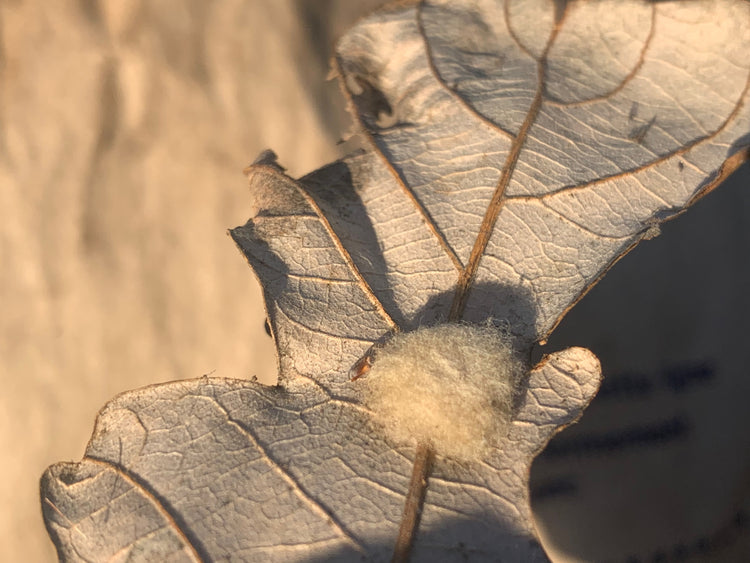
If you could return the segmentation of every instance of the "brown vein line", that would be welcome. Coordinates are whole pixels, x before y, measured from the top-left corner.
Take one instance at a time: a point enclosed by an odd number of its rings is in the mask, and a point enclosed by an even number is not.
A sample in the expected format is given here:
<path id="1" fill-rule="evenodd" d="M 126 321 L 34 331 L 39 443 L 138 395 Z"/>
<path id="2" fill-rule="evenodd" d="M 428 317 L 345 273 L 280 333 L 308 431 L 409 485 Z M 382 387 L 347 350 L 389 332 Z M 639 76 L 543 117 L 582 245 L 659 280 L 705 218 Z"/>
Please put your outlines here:
<path id="1" fill-rule="evenodd" d="M 45 495 L 43 500 L 45 504 L 49 506 L 58 516 L 62 518 L 69 529 L 76 528 L 77 531 L 83 535 L 83 533 L 77 528 L 78 522 L 74 522 L 67 517 L 52 501 L 49 497 Z"/>
<path id="2" fill-rule="evenodd" d="M 681 161 L 683 165 L 690 168 L 695 172 L 699 173 L 700 174 L 706 174 L 705 170 L 696 165 L 686 158 Z"/>
<path id="3" fill-rule="evenodd" d="M 362 119 L 352 96 L 343 79 L 340 82 L 342 91 L 350 107 L 355 109 L 352 113 L 360 127 L 360 132 L 368 141 L 394 179 L 396 183 L 415 208 L 429 230 L 437 240 L 440 246 L 452 262 L 457 271 L 462 271 L 464 266 L 460 259 L 437 226 L 432 216 L 422 204 L 408 185 L 406 180 L 395 168 L 380 148 L 373 134 Z M 339 76 L 345 76 L 340 57 L 337 55 L 332 61 Z"/>
<path id="4" fill-rule="evenodd" d="M 369 477 L 366 477 L 362 475 L 354 468 L 344 460 L 342 456 L 340 456 L 336 459 L 353 475 L 347 478 L 347 480 L 352 481 L 360 481 L 375 489 L 387 495 L 400 498 L 403 494 L 401 491 L 397 491 L 390 487 Z M 386 474 L 390 476 L 390 472 Z"/>
<path id="5" fill-rule="evenodd" d="M 317 219 L 316 215 L 312 213 L 306 214 L 291 213 L 277 214 L 268 214 L 267 215 L 265 211 L 258 214 L 251 219 L 255 222 L 257 220 L 265 220 L 269 221 L 274 220 L 301 219 L 306 220 L 310 220 Z"/>
<path id="6" fill-rule="evenodd" d="M 394 330 L 398 330 L 398 326 L 387 312 L 382 304 L 359 270 L 344 246 L 320 208 L 317 203 L 303 187 L 296 181 L 275 169 L 271 169 L 270 172 L 280 175 L 283 180 L 292 182 L 297 190 L 318 216 L 318 218 L 330 237 L 334 245 L 337 249 L 356 279 L 361 288 L 381 316 Z"/>
<path id="7" fill-rule="evenodd" d="M 494 491 L 487 486 L 479 485 L 472 483 L 465 483 L 457 482 L 438 477 L 431 477 L 431 480 L 440 483 L 448 489 L 457 488 L 468 493 L 468 490 L 471 489 L 480 494 L 496 498 L 496 502 L 500 502 L 504 504 L 506 508 L 516 512 L 520 514 L 518 507 L 513 504 L 513 502 Z M 476 517 L 471 514 L 443 505 L 431 502 L 430 506 L 459 514 L 476 520 Z M 478 500 L 472 496 L 471 498 L 480 506 L 484 503 L 480 500 Z M 492 467 L 491 470 L 497 472 L 496 468 Z"/>
<path id="8" fill-rule="evenodd" d="M 330 390 L 312 377 L 308 375 L 297 372 L 295 372 L 295 379 L 303 379 L 310 383 L 315 387 L 322 393 L 330 400 L 334 397 L 333 396 Z M 264 385 L 263 383 L 258 385 Z"/>
<path id="9" fill-rule="evenodd" d="M 263 460 L 277 475 L 280 479 L 288 484 L 292 490 L 296 492 L 298 497 L 307 503 L 310 510 L 314 512 L 333 527 L 345 541 L 347 541 L 362 554 L 366 553 L 365 549 L 355 538 L 354 534 L 348 531 L 336 518 L 333 513 L 327 509 L 309 493 L 305 489 L 298 481 L 277 463 L 276 463 L 249 428 L 235 420 L 224 406 L 218 400 L 214 399 L 215 404 L 224 414 L 228 423 L 233 425 L 246 436 Z"/>
<path id="10" fill-rule="evenodd" d="M 373 339 L 363 338 L 341 335 L 311 327 L 296 319 L 291 316 L 279 306 L 277 305 L 278 310 L 290 323 L 310 332 L 331 338 L 372 345 L 374 341 Z"/>
<path id="11" fill-rule="evenodd" d="M 426 39 L 427 35 L 422 22 L 422 6 L 426 0 L 421 0 L 417 12 L 417 22 L 421 36 L 425 39 L 426 51 L 426 56 L 428 64 L 436 81 L 441 84 L 448 93 L 452 97 L 473 116 L 493 130 L 507 137 L 512 141 L 516 141 L 517 135 L 505 129 L 481 113 L 471 105 L 457 92 L 446 83 L 439 72 L 433 58 L 429 47 L 429 43 Z M 530 58 L 536 60 L 533 55 L 529 54 Z"/>
<path id="12" fill-rule="evenodd" d="M 298 543 L 285 543 L 275 542 L 271 545 L 251 546 L 253 547 L 238 550 L 232 553 L 233 560 L 246 561 L 242 557 L 242 553 L 247 552 L 256 554 L 260 553 L 273 555 L 277 556 L 273 560 L 278 560 L 279 552 L 282 551 L 286 553 L 304 551 L 307 557 L 300 561 L 310 561 L 312 547 L 316 547 L 327 546 L 338 542 L 338 538 L 333 539 L 306 541 Z"/>
<path id="13" fill-rule="evenodd" d="M 403 494 L 401 491 L 397 491 L 371 478 L 362 476 L 356 473 L 350 466 L 345 464 L 350 471 L 354 472 L 355 476 L 350 479 L 353 481 L 360 481 L 369 487 L 375 489 L 384 495 L 388 495 L 392 497 L 401 498 Z"/>
<path id="14" fill-rule="evenodd" d="M 656 21 L 656 4 L 651 4 L 651 24 L 649 33 L 645 40 L 638 60 L 631 71 L 623 78 L 619 85 L 607 93 L 584 100 L 573 102 L 562 102 L 546 96 L 544 101 L 557 107 L 578 107 L 602 101 L 620 92 L 633 78 L 642 67 L 645 62 L 645 55 L 652 42 L 655 33 Z"/>
<path id="15" fill-rule="evenodd" d="M 356 280 L 349 279 L 329 278 L 318 276 L 299 274 L 288 272 L 286 272 L 285 275 L 290 278 L 296 279 L 302 281 L 306 281 L 320 283 L 340 285 L 350 285 L 356 283 Z"/>
<path id="16" fill-rule="evenodd" d="M 372 411 L 361 404 L 345 398 L 334 396 L 330 390 L 312 377 L 303 373 L 295 372 L 295 379 L 302 379 L 313 386 L 321 393 L 325 395 L 326 399 L 317 404 L 306 407 L 301 411 L 282 409 L 294 413 L 305 412 L 330 404 L 337 404 L 343 407 L 348 407 L 358 411 L 363 414 L 368 416 L 372 416 Z M 267 403 L 272 404 L 272 401 L 263 395 L 256 392 L 256 396 Z M 281 408 L 276 405 L 273 406 L 276 408 Z"/>
<path id="17" fill-rule="evenodd" d="M 510 195 L 506 196 L 506 202 L 516 201 L 541 202 L 545 203 L 545 200 L 553 199 L 558 195 L 565 195 L 567 187 L 556 191 L 544 194 L 520 195 Z M 662 204 L 667 208 L 673 207 L 673 205 L 652 189 L 648 187 L 639 180 L 635 180 L 639 186 L 636 189 L 644 191 L 648 195 Z M 685 161 L 685 165 L 691 167 L 696 172 L 702 174 L 706 172 Z M 590 184 L 586 187 L 592 187 Z"/>
<path id="18" fill-rule="evenodd" d="M 470 288 L 474 280 L 482 257 L 493 231 L 496 222 L 504 202 L 504 195 L 511 178 L 527 135 L 538 114 L 542 104 L 544 87 L 544 79 L 546 55 L 554 41 L 561 27 L 562 19 L 554 28 L 546 45 L 545 50 L 537 64 L 537 78 L 538 82 L 537 91 L 524 121 L 506 159 L 499 182 L 483 219 L 478 236 L 472 249 L 467 266 L 459 278 L 456 291 L 449 315 L 449 319 L 454 321 L 460 319 L 464 310 Z"/>
<path id="19" fill-rule="evenodd" d="M 617 241 L 626 239 L 632 236 L 632 233 L 624 236 L 607 235 L 602 233 L 595 232 L 590 228 L 581 223 L 571 218 L 566 216 L 561 212 L 553 208 L 547 202 L 539 202 L 543 207 L 563 220 L 586 232 L 595 237 Z"/>
<path id="20" fill-rule="evenodd" d="M 403 563 L 408 562 L 420 519 L 427 487 L 427 480 L 429 476 L 434 458 L 434 453 L 429 445 L 420 442 L 417 446 L 413 469 L 400 526 L 391 562 L 396 563 Z"/>
<path id="21" fill-rule="evenodd" d="M 200 540 L 189 529 L 186 522 L 174 511 L 169 502 L 151 488 L 149 484 L 123 466 L 104 459 L 89 455 L 85 455 L 83 460 L 100 465 L 116 473 L 121 478 L 149 499 L 159 512 L 171 526 L 191 553 L 194 560 L 201 562 L 206 562 L 211 560 L 207 550 Z"/>
<path id="22" fill-rule="evenodd" d="M 298 412 L 301 413 L 308 412 L 329 406 L 333 404 L 345 408 L 350 408 L 370 418 L 373 414 L 373 411 L 362 404 L 347 399 L 336 397 L 337 398 L 331 397 L 329 400 L 307 407 Z"/>

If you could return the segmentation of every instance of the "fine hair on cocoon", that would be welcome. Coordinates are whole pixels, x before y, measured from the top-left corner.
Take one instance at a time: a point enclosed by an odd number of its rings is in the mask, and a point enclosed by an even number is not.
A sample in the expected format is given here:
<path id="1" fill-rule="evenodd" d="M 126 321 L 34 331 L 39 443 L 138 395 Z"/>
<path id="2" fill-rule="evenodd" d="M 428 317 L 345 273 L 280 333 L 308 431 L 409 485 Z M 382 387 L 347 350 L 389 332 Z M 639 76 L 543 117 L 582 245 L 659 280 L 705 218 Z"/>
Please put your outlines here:
<path id="1" fill-rule="evenodd" d="M 371 368 L 361 381 L 364 386 L 365 401 L 387 437 L 398 444 L 417 442 L 428 443 L 437 454 L 460 461 L 479 460 L 506 435 L 512 418 L 514 401 L 525 366 L 514 351 L 510 334 L 488 325 L 449 323 L 397 334 L 376 350 Z"/>

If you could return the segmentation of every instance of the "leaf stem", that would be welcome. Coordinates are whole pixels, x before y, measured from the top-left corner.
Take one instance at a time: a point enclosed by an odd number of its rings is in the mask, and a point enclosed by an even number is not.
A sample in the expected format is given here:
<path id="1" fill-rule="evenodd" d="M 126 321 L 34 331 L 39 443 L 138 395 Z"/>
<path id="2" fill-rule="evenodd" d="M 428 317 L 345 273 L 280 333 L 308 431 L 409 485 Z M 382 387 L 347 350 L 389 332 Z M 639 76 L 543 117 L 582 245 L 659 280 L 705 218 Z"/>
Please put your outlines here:
<path id="1" fill-rule="evenodd" d="M 420 519 L 427 487 L 427 482 L 432 466 L 434 452 L 428 444 L 419 443 L 417 447 L 410 484 L 408 490 L 402 519 L 391 562 L 396 563 L 406 563 L 409 559 L 413 542 Z"/>

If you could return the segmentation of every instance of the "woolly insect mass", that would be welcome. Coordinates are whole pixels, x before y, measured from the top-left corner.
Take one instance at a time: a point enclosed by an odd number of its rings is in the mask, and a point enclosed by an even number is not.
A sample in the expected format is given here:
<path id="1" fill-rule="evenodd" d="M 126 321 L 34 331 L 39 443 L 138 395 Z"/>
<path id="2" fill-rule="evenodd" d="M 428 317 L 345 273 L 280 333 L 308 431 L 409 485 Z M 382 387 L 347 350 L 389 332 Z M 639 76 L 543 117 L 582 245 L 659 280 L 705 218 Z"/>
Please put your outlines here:
<path id="1" fill-rule="evenodd" d="M 463 324 L 443 324 L 396 335 L 375 352 L 373 364 L 366 376 L 360 380 L 364 386 L 365 401 L 388 438 L 399 444 L 417 442 L 428 443 L 440 455 L 460 461 L 479 460 L 506 435 L 511 421 L 515 394 L 525 367 L 514 352 L 510 336 L 492 327 Z"/>

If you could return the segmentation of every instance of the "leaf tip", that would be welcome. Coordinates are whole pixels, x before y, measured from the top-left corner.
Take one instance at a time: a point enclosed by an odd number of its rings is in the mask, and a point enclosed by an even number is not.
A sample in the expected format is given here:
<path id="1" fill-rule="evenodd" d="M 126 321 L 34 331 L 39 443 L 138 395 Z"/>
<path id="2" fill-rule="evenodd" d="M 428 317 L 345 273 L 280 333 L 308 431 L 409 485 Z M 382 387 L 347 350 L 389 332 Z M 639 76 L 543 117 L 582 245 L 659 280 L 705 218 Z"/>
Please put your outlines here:
<path id="1" fill-rule="evenodd" d="M 257 166 L 269 166 L 283 173 L 286 169 L 279 164 L 277 155 L 272 149 L 266 149 L 260 153 L 250 165 L 243 169 L 243 174 L 249 176 Z"/>

